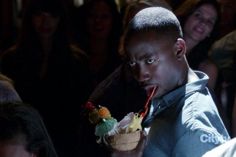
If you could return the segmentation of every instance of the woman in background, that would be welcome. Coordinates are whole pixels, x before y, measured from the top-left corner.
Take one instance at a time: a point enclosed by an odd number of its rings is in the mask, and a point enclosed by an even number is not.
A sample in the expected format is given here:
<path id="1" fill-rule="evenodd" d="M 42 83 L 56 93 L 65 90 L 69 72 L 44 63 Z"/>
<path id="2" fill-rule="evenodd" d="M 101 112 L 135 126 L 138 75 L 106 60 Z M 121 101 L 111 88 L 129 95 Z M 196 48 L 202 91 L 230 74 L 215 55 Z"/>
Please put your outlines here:
<path id="1" fill-rule="evenodd" d="M 218 71 L 217 67 L 214 63 L 208 56 L 208 52 L 210 48 L 213 43 L 217 38 L 218 28 L 219 19 L 220 15 L 218 2 L 215 0 L 186 0 L 175 12 L 181 23 L 183 29 L 184 37 L 187 47 L 187 59 L 189 62 L 191 68 L 195 70 L 199 70 L 205 72 L 209 77 L 208 87 L 214 91 L 216 82 L 218 75 Z"/>
<path id="2" fill-rule="evenodd" d="M 81 106 L 87 98 L 89 91 L 88 62 L 86 54 L 79 48 L 71 44 L 67 31 L 66 18 L 66 11 L 63 4 L 60 0 L 34 0 L 29 2 L 24 12 L 22 24 L 19 38 L 16 44 L 1 56 L 1 72 L 11 78 L 14 82 L 15 87 L 21 97 L 23 102 L 29 103 L 37 109 L 45 120 L 46 125 L 51 135 L 59 155 L 68 157 L 77 156 L 77 126 L 79 122 L 79 118 L 78 114 Z"/>
<path id="3" fill-rule="evenodd" d="M 121 62 L 118 53 L 118 46 L 119 42 L 120 34 L 122 30 L 122 24 L 121 17 L 118 11 L 118 8 L 114 0 L 88 0 L 84 5 L 79 8 L 79 16 L 77 20 L 80 22 L 78 28 L 78 43 L 81 48 L 86 52 L 89 57 L 89 63 L 90 77 L 92 80 L 92 89 L 106 77 L 116 68 L 120 65 Z"/>

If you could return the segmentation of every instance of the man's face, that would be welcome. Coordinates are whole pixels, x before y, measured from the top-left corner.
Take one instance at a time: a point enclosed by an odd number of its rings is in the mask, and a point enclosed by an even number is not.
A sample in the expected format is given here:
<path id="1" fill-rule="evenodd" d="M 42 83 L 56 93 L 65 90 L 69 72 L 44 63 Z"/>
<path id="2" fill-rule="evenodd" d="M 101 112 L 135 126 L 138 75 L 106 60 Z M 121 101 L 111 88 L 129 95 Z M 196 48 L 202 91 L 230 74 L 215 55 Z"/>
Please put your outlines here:
<path id="1" fill-rule="evenodd" d="M 127 43 L 126 51 L 128 58 L 128 63 L 135 78 L 145 90 L 149 93 L 153 87 L 157 86 L 157 90 L 154 96 L 159 97 L 177 87 L 180 74 L 179 73 L 179 69 L 180 67 L 178 63 L 178 58 L 175 54 L 175 40 L 171 41 L 166 38 L 158 39 L 158 35 L 153 31 L 142 33 L 137 33 L 130 38 Z"/>

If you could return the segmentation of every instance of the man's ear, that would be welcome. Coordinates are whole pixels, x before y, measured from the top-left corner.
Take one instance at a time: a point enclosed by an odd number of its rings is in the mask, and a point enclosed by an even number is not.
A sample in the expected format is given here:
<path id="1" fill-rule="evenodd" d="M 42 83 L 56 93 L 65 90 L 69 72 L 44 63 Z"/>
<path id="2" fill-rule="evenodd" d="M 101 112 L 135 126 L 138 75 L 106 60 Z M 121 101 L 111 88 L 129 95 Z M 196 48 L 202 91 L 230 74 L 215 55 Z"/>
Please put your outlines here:
<path id="1" fill-rule="evenodd" d="M 182 38 L 178 38 L 175 43 L 174 47 L 175 55 L 178 57 L 176 58 L 181 58 L 185 55 L 186 51 L 186 46 L 185 42 Z"/>

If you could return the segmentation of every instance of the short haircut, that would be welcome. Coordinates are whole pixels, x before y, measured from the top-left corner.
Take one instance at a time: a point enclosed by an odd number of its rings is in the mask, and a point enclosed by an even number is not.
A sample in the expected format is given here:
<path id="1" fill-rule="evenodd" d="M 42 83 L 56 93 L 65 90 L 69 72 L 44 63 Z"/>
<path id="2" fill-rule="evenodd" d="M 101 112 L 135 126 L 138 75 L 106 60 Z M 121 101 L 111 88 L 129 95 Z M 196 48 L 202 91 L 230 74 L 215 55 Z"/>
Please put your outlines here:
<path id="1" fill-rule="evenodd" d="M 165 8 L 161 7 L 150 7 L 142 10 L 138 12 L 130 22 L 124 33 L 124 34 L 121 40 L 121 56 L 125 51 L 126 44 L 130 37 L 136 34 L 136 33 L 143 32 L 155 31 L 157 35 L 157 37 L 161 37 L 165 36 L 165 37 L 173 39 L 182 38 L 183 36 L 182 29 L 180 23 L 177 18 L 173 12 Z"/>

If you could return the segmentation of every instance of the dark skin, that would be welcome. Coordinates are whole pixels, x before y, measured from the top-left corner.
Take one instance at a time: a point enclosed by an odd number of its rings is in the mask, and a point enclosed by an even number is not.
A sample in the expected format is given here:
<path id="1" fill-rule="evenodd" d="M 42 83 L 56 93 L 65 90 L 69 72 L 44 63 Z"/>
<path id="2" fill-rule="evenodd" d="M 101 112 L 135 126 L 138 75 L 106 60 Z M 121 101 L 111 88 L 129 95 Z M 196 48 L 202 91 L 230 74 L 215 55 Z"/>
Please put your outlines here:
<path id="1" fill-rule="evenodd" d="M 171 39 L 170 37 L 166 37 L 159 35 L 154 31 L 150 31 L 146 32 L 141 32 L 136 34 L 129 38 L 128 43 L 126 47 L 126 51 L 128 58 L 130 67 L 133 74 L 135 78 L 140 84 L 147 92 L 151 89 L 157 85 L 158 89 L 154 96 L 155 97 L 159 97 L 172 90 L 186 83 L 187 79 L 188 65 L 187 67 L 185 56 L 185 44 L 184 40 L 180 38 L 176 39 Z"/>
<path id="2" fill-rule="evenodd" d="M 187 82 L 191 82 L 197 79 L 197 77 L 191 69 L 190 70 L 185 57 L 186 48 L 185 41 L 181 38 L 175 39 L 171 39 L 171 37 L 158 36 L 155 31 L 150 31 L 146 32 L 141 32 L 137 33 L 130 37 L 126 45 L 126 52 L 131 70 L 134 77 L 147 92 L 152 88 L 156 86 L 159 88 L 154 95 L 154 97 L 160 97 L 182 85 L 186 84 Z M 143 135 L 141 140 L 139 144 L 135 150 L 123 152 L 119 151 L 113 151 L 112 157 L 141 157 L 145 146 L 147 141 L 147 136 Z"/>

